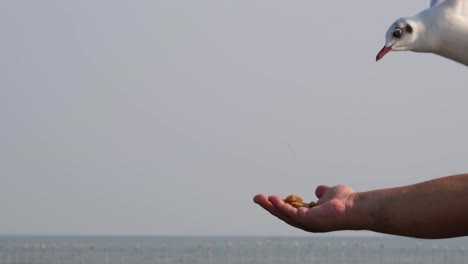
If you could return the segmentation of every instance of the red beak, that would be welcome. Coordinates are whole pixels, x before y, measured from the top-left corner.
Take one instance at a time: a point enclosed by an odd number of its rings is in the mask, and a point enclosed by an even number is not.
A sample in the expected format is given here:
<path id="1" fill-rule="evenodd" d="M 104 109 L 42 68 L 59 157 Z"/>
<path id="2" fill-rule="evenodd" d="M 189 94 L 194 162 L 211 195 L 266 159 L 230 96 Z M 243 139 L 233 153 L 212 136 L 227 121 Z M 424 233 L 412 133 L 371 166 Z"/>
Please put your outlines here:
<path id="1" fill-rule="evenodd" d="M 376 61 L 378 61 L 384 57 L 384 55 L 385 55 L 392 50 L 392 46 L 384 46 L 377 55 L 376 57 Z"/>

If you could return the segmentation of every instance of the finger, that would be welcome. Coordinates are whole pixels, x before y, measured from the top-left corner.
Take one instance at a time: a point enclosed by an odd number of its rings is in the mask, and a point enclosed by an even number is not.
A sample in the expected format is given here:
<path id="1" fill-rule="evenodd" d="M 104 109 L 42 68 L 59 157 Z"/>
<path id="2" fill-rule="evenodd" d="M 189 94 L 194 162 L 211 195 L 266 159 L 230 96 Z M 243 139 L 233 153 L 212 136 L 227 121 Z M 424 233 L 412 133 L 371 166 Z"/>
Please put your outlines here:
<path id="1" fill-rule="evenodd" d="M 254 202 L 256 203 L 273 215 L 279 218 L 281 218 L 281 213 L 279 213 L 275 206 L 269 201 L 269 197 L 263 194 L 257 194 L 259 195 L 254 196 Z"/>
<path id="2" fill-rule="evenodd" d="M 253 201 L 258 204 L 263 203 L 268 200 L 268 197 L 266 195 L 262 194 L 258 194 L 253 197 Z"/>
<path id="3" fill-rule="evenodd" d="M 320 199 L 331 187 L 326 185 L 320 185 L 316 188 L 315 192 L 316 196 Z"/>
<path id="4" fill-rule="evenodd" d="M 307 230 L 307 228 L 301 223 L 305 220 L 304 219 L 300 219 L 300 217 L 298 213 L 299 209 L 294 207 L 289 204 L 285 203 L 283 199 L 277 196 L 271 196 L 270 195 L 269 200 L 279 213 L 280 215 L 278 216 L 280 219 L 293 226 L 300 229 Z M 305 212 L 300 215 L 305 216 Z M 302 209 L 307 209 L 305 208 L 299 208 Z"/>
<path id="5" fill-rule="evenodd" d="M 290 225 L 295 227 L 306 230 L 303 226 L 299 225 L 294 221 L 290 219 L 278 210 L 269 200 L 271 197 L 261 194 L 254 196 L 254 202 L 258 204 L 273 215 Z M 281 198 L 280 198 L 276 196 L 272 196 L 274 200 L 279 198 L 282 202 Z"/>

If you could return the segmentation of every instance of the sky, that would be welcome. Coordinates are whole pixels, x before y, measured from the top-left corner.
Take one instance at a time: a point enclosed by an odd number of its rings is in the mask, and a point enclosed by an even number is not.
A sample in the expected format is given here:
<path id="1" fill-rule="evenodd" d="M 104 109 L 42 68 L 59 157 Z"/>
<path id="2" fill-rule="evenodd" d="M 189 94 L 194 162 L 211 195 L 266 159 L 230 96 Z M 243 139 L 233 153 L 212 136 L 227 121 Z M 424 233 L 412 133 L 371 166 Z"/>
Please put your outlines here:
<path id="1" fill-rule="evenodd" d="M 287 195 L 295 192 L 306 200 L 315 200 L 314 191 L 318 184 L 346 184 L 360 191 L 404 185 L 468 171 L 468 125 L 466 105 L 468 76 L 466 66 L 435 55 L 409 52 L 392 52 L 376 64 L 375 57 L 384 44 L 384 35 L 389 25 L 398 18 L 415 14 L 429 5 L 429 1 L 403 0 L 322 1 L 304 0 L 287 1 L 273 0 L 125 1 L 121 0 L 79 1 L 23 1 L 0 2 L 0 123 L 0 234 L 101 235 L 309 235 L 280 222 L 251 201 L 256 193 Z"/>

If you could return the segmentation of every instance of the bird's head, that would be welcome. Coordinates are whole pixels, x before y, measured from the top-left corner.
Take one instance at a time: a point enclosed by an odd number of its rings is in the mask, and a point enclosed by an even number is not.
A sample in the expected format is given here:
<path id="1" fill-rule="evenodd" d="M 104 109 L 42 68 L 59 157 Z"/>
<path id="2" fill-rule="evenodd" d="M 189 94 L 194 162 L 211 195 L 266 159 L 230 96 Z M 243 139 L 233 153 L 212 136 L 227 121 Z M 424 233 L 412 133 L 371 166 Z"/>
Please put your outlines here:
<path id="1" fill-rule="evenodd" d="M 388 30 L 386 34 L 386 43 L 384 47 L 380 51 L 377 55 L 376 60 L 377 61 L 383 58 L 385 54 L 391 51 L 398 51 L 413 50 L 416 42 L 417 38 L 415 30 L 416 26 L 413 21 L 405 18 L 400 18 L 391 25 Z"/>

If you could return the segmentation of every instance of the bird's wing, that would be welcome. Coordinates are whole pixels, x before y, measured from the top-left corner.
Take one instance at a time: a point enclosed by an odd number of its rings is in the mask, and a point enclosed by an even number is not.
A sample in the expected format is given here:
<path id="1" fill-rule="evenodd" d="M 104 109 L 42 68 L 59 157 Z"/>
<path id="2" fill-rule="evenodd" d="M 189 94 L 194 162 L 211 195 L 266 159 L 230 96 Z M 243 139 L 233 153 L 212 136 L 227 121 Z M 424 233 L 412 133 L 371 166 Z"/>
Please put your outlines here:
<path id="1" fill-rule="evenodd" d="M 445 1 L 446 0 L 430 0 L 430 7 L 436 6 Z"/>

